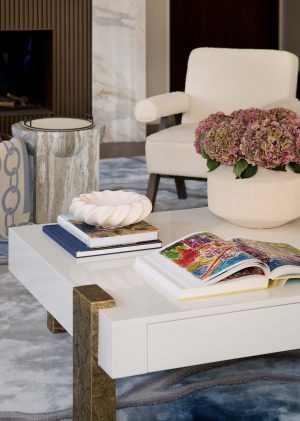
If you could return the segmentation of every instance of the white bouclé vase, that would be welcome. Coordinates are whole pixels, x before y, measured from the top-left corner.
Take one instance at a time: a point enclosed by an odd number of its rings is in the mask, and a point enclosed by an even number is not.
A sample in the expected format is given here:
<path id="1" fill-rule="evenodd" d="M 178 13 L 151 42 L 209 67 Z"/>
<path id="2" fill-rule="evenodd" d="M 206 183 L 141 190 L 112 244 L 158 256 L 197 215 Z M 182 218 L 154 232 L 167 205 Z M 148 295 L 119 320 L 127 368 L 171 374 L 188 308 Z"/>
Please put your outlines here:
<path id="1" fill-rule="evenodd" d="M 208 174 L 208 206 L 210 211 L 228 221 L 241 226 L 249 228 L 274 228 L 289 222 L 300 217 L 300 174 L 297 174 L 288 167 L 286 172 L 276 171 L 260 168 L 253 177 L 245 179 L 237 179 L 233 172 L 233 168 L 222 165 Z"/>

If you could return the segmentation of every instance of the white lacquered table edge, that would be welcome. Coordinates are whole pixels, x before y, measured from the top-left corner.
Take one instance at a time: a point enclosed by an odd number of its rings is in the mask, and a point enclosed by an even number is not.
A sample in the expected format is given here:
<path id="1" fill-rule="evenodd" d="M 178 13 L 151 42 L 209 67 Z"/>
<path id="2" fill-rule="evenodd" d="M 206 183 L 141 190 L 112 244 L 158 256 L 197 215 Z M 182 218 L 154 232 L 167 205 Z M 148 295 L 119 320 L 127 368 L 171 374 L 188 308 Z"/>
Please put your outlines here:
<path id="1" fill-rule="evenodd" d="M 117 307 L 100 312 L 99 363 L 112 378 L 122 377 L 160 370 L 264 353 L 300 348 L 300 340 L 294 320 L 295 315 L 300 315 L 300 290 L 297 286 L 288 291 L 264 291 L 253 293 L 252 298 L 247 300 L 244 294 L 240 294 L 240 298 L 232 297 L 224 303 L 214 299 L 202 306 L 194 303 L 178 310 L 175 305 L 164 300 L 159 304 L 168 307 L 168 311 L 149 314 L 145 317 L 142 313 L 135 316 L 129 313 L 125 318 L 126 312 L 121 303 L 126 294 L 121 295 Z M 17 228 L 11 231 L 10 246 L 10 269 L 25 286 L 68 331 L 72 334 L 72 320 L 69 316 L 66 324 L 65 311 L 72 309 L 72 295 L 73 287 L 81 284 L 70 284 L 63 273 L 48 261 L 50 257 L 55 260 L 58 246 L 54 246 L 49 238 L 40 237 L 40 244 L 48 244 L 49 256 L 42 255 L 41 249 L 30 247 L 21 234 L 21 229 Z M 195 225 L 198 217 L 210 221 L 208 229 L 224 233 L 233 229 L 236 233 L 239 229 L 212 215 L 205 209 L 186 210 L 178 223 L 187 225 L 187 229 L 191 228 L 188 223 L 193 215 L 194 220 L 190 225 Z M 300 221 L 296 221 L 283 228 L 264 232 L 265 236 L 279 241 L 287 231 L 287 241 L 299 247 L 299 243 L 295 243 L 296 236 L 292 236 L 293 230 L 299 231 Z M 159 225 L 162 220 L 167 224 L 169 219 L 176 219 L 177 211 L 150 215 L 149 222 Z M 230 338 L 227 346 L 228 352 L 212 353 L 209 349 L 218 349 L 216 337 L 227 332 L 223 339 Z M 245 325 L 254 333 L 256 324 L 260 326 L 256 333 L 258 344 L 253 348 L 254 335 L 245 335 Z M 152 292 L 150 299 L 159 299 L 160 294 L 147 285 L 146 292 Z M 63 260 L 74 266 L 74 258 L 65 255 Z M 236 344 L 232 335 L 235 330 L 237 337 L 244 338 Z M 58 287 L 61 295 L 54 300 L 53 294 L 57 294 Z M 258 230 L 250 230 L 252 235 L 259 235 Z M 45 291 L 43 287 L 46 281 L 50 287 Z M 269 322 L 270 318 L 277 321 L 276 326 Z M 35 265 L 35 276 L 32 280 L 32 269 Z M 282 319 L 275 319 L 279 314 L 285 314 Z M 128 260 L 124 256 L 120 260 L 116 255 L 116 261 Z M 161 231 L 164 237 L 168 236 L 162 227 Z M 174 240 L 179 237 L 178 232 L 174 232 Z M 95 259 L 88 267 L 97 264 Z M 244 322 L 239 323 L 238 314 Z M 274 339 L 274 335 L 278 337 L 278 344 Z M 136 292 L 141 287 L 137 283 Z M 110 274 L 109 269 L 102 273 Z M 202 339 L 205 331 L 205 343 Z M 24 232 L 28 227 L 22 227 Z M 192 229 L 183 235 L 197 229 Z M 39 285 L 42 278 L 43 284 Z M 203 345 L 207 346 L 206 352 Z"/>

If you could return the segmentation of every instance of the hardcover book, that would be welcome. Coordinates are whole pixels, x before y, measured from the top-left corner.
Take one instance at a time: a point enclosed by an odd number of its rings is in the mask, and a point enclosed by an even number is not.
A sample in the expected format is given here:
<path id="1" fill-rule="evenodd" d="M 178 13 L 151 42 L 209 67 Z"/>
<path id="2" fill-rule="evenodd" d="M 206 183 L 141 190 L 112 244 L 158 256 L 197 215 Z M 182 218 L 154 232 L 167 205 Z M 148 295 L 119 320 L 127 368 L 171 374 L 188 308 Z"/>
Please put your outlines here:
<path id="1" fill-rule="evenodd" d="M 59 215 L 57 221 L 60 226 L 80 240 L 90 248 L 101 247 L 105 247 L 123 244 L 133 244 L 138 242 L 142 242 L 156 240 L 158 239 L 158 229 L 145 221 L 142 221 L 128 226 L 120 227 L 104 228 L 102 227 L 89 225 L 85 223 L 74 220 L 70 215 Z"/>
<path id="2" fill-rule="evenodd" d="M 152 282 L 157 282 L 163 289 L 181 299 L 187 299 L 203 297 L 268 288 L 270 286 L 284 285 L 289 278 L 300 278 L 300 250 L 286 244 L 257 241 L 238 238 L 226 241 L 210 233 L 202 232 L 189 235 L 165 247 L 160 252 L 155 252 L 150 255 L 136 258 L 135 265 L 136 269 L 140 270 L 150 277 Z"/>
<path id="3" fill-rule="evenodd" d="M 109 246 L 98 248 L 90 248 L 85 244 L 81 241 L 65 230 L 57 224 L 52 224 L 50 225 L 44 225 L 42 229 L 44 233 L 54 240 L 58 244 L 75 257 L 78 258 L 111 254 L 150 249 L 160 248 L 162 244 L 160 240 L 153 240 L 145 242 L 138 242 L 133 244 L 119 245 Z"/>

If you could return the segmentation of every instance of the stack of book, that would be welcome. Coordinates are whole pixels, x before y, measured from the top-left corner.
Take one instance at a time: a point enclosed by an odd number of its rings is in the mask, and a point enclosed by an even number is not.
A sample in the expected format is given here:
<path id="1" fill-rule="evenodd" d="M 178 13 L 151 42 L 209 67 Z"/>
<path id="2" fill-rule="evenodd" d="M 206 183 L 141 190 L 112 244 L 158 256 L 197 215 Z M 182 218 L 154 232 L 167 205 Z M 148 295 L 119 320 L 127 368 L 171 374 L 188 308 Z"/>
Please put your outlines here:
<path id="1" fill-rule="evenodd" d="M 75 257 L 78 258 L 141 250 L 159 248 L 162 246 L 161 242 L 158 238 L 158 229 L 145 221 L 138 222 L 129 226 L 123 227 L 104 228 L 90 225 L 74 220 L 70 215 L 58 215 L 57 224 L 52 224 L 43 226 L 43 232 L 55 241 L 67 251 Z"/>

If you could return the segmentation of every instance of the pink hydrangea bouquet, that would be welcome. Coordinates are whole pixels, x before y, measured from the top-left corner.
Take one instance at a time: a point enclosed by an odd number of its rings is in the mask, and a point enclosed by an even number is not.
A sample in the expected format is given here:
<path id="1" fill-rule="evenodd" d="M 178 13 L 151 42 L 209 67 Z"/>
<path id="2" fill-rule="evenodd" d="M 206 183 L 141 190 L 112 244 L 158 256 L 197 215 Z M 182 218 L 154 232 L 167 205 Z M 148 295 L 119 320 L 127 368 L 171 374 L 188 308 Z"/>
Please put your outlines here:
<path id="1" fill-rule="evenodd" d="M 231 166 L 237 178 L 248 178 L 254 175 L 259 167 L 280 171 L 285 171 L 288 164 L 296 173 L 300 173 L 300 119 L 293 111 L 283 108 L 275 108 L 268 110 L 251 108 L 234 111 L 229 115 L 219 112 L 210 115 L 199 123 L 195 133 L 195 148 L 207 161 L 208 170 L 212 171 L 221 164 Z"/>

